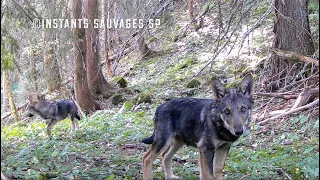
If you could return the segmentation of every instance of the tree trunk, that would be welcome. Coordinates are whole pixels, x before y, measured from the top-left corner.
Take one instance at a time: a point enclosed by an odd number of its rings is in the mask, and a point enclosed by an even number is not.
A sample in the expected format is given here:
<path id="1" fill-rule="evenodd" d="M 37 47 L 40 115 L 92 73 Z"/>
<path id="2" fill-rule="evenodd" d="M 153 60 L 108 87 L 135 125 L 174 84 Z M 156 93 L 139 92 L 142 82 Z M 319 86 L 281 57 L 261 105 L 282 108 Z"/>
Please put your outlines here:
<path id="1" fill-rule="evenodd" d="M 114 36 L 113 41 L 115 46 L 119 46 L 117 45 L 121 44 L 121 39 L 119 35 L 119 31 L 118 28 L 113 28 L 113 32 Z M 113 6 L 114 19 L 116 20 L 120 20 L 121 18 L 120 14 L 118 10 L 118 1 L 114 1 Z M 119 26 L 119 23 L 116 25 Z"/>
<path id="2" fill-rule="evenodd" d="M 11 89 L 10 85 L 9 76 L 8 72 L 5 70 L 3 71 L 4 79 L 4 84 L 6 91 L 7 89 L 6 93 L 8 94 L 6 94 L 9 101 L 9 104 L 14 118 L 17 123 L 19 120 L 18 112 L 15 105 L 13 98 Z"/>
<path id="3" fill-rule="evenodd" d="M 140 34 L 140 37 L 138 39 L 138 45 L 139 55 L 143 58 L 149 56 L 151 53 L 151 51 L 149 47 L 148 47 L 142 34 Z"/>
<path id="4" fill-rule="evenodd" d="M 84 111 L 88 113 L 93 111 L 96 109 L 100 109 L 100 106 L 93 100 L 90 92 L 88 87 L 85 68 L 86 64 L 85 60 L 86 54 L 86 53 L 85 31 L 82 25 L 80 29 L 78 25 L 77 28 L 74 28 L 73 31 L 74 35 L 78 38 L 73 41 L 74 54 L 75 58 L 75 82 L 74 86 L 75 92 L 75 96 L 76 100 L 80 107 L 82 111 Z M 72 19 L 81 19 L 82 7 L 82 1 L 77 0 L 73 0 L 72 5 Z"/>
<path id="5" fill-rule="evenodd" d="M 44 60 L 44 71 L 47 88 L 49 92 L 51 92 L 59 88 L 62 80 L 60 75 L 59 68 L 56 57 L 55 56 L 54 43 L 55 39 L 53 31 L 53 29 L 49 28 L 44 28 L 44 54 L 43 52 Z M 50 13 L 50 9 L 52 9 L 54 5 L 55 4 L 49 1 L 48 1 L 45 6 L 48 10 L 45 12 L 44 17 L 47 18 L 52 18 L 52 16 Z"/>
<path id="6" fill-rule="evenodd" d="M 194 0 L 189 0 L 188 3 L 188 7 L 189 15 L 191 22 L 194 18 L 194 6 L 193 8 L 194 4 Z"/>
<path id="7" fill-rule="evenodd" d="M 144 58 L 152 54 L 151 50 L 150 50 L 145 41 L 145 38 L 142 30 L 141 32 L 140 30 L 139 35 L 137 40 L 139 55 L 142 58 Z M 136 13 L 137 18 L 144 18 L 145 16 L 144 12 L 142 8 L 141 1 L 137 0 L 136 1 L 136 9 L 137 9 Z"/>
<path id="8" fill-rule="evenodd" d="M 36 50 L 32 49 L 30 55 L 30 78 L 32 82 L 33 89 L 32 89 L 35 94 L 38 94 L 38 90 L 37 75 L 36 66 L 36 62 L 35 62 L 36 60 L 34 56 L 35 56 L 35 51 Z"/>
<path id="9" fill-rule="evenodd" d="M 44 43 L 45 42 L 46 43 L 44 51 L 44 67 L 46 82 L 48 91 L 50 92 L 54 90 L 59 88 L 61 83 L 61 77 L 59 71 L 59 67 L 56 59 L 54 55 L 54 46 L 52 43 L 53 39 L 50 38 L 51 35 L 49 30 L 45 29 L 44 37 L 45 37 Z"/>
<path id="10" fill-rule="evenodd" d="M 6 80 L 6 79 L 4 75 L 4 73 L 2 78 L 3 86 L 3 100 L 2 107 L 4 112 L 6 112 L 9 107 L 9 101 L 7 95 L 7 90 L 8 92 L 7 87 L 5 84 Z"/>
<path id="11" fill-rule="evenodd" d="M 93 20 L 98 18 L 98 1 L 96 0 L 87 0 L 86 2 L 85 9 L 85 13 L 86 17 L 89 21 L 89 25 L 87 29 L 85 34 L 87 46 L 87 53 L 86 57 L 87 69 L 87 76 L 88 86 L 91 93 L 96 99 L 100 96 L 98 95 L 103 95 L 103 97 L 108 98 L 113 94 L 115 90 L 105 79 L 102 73 L 101 68 L 98 57 L 98 48 L 99 50 L 98 43 L 98 29 L 93 27 Z"/>
<path id="12" fill-rule="evenodd" d="M 113 71 L 112 73 L 111 61 L 108 54 L 109 52 L 109 44 L 110 40 L 109 35 L 109 30 L 107 26 L 105 26 L 104 36 L 105 44 L 104 42 L 105 50 L 104 48 L 105 58 L 106 66 L 106 70 L 109 76 L 112 77 L 114 76 Z M 106 21 L 110 16 L 108 9 L 110 9 L 110 2 L 107 0 L 104 1 L 103 14 L 105 21 L 106 23 Z"/>
<path id="13" fill-rule="evenodd" d="M 275 0 L 274 3 L 275 14 L 274 19 L 274 27 L 273 31 L 275 35 L 275 38 L 273 44 L 273 48 L 275 48 L 286 51 L 291 51 L 299 53 L 303 55 L 308 56 L 312 55 L 315 51 L 312 39 L 310 35 L 310 30 L 308 16 L 308 0 Z M 265 66 L 263 73 L 262 84 L 267 91 L 274 91 L 282 87 L 287 83 L 294 81 L 298 78 L 298 74 L 301 73 L 304 63 L 297 64 L 286 60 L 286 58 L 280 57 L 273 53 L 270 58 L 267 62 Z"/>

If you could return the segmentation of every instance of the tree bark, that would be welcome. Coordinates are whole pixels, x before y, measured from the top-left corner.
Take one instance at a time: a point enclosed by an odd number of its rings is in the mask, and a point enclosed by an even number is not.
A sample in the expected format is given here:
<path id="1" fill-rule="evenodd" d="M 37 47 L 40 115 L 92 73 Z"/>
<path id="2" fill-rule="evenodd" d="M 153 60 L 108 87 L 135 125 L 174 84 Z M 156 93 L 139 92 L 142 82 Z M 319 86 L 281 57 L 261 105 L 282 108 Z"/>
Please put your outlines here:
<path id="1" fill-rule="evenodd" d="M 7 90 L 8 92 L 7 87 L 6 85 L 5 87 L 5 82 L 6 80 L 4 75 L 2 76 L 3 80 L 2 78 L 3 86 L 3 105 L 2 103 L 3 111 L 4 111 L 6 112 L 9 107 L 9 101 L 7 95 Z"/>
<path id="2" fill-rule="evenodd" d="M 54 42 L 55 38 L 53 33 L 53 29 L 49 28 L 44 28 L 44 50 L 43 54 L 44 60 L 44 71 L 46 82 L 47 88 L 49 92 L 59 88 L 61 84 L 61 76 L 59 70 L 60 69 L 57 60 L 55 56 L 54 46 Z M 47 2 L 46 2 L 45 6 L 48 10 L 45 12 L 44 17 L 47 18 L 52 18 L 52 15 L 48 13 L 53 11 L 49 11 L 53 8 L 54 5 L 55 4 L 49 1 Z"/>
<path id="3" fill-rule="evenodd" d="M 152 54 L 151 50 L 150 50 L 145 41 L 144 32 L 140 30 L 139 33 L 138 39 L 137 40 L 139 55 L 142 58 L 144 58 Z M 137 0 L 136 0 L 136 4 L 137 14 L 136 13 L 137 18 L 142 19 L 145 17 L 144 11 L 142 11 L 141 1 Z"/>
<path id="4" fill-rule="evenodd" d="M 73 30 L 74 35 L 78 38 L 73 41 L 74 54 L 75 58 L 75 82 L 74 86 L 75 92 L 75 98 L 81 109 L 83 111 L 88 113 L 100 108 L 99 104 L 94 101 L 89 90 L 87 80 L 85 68 L 86 64 L 85 58 L 86 56 L 86 52 L 85 31 L 82 25 L 80 28 L 78 25 L 76 29 L 75 27 Z M 82 7 L 82 1 L 77 0 L 73 0 L 72 3 L 72 11 L 71 15 L 73 19 L 81 19 Z"/>
<path id="5" fill-rule="evenodd" d="M 189 15 L 191 22 L 194 18 L 194 6 L 193 8 L 194 4 L 194 0 L 189 0 L 188 3 L 188 7 Z"/>
<path id="6" fill-rule="evenodd" d="M 35 56 L 35 52 L 34 51 L 36 50 L 32 49 L 31 51 L 30 58 L 30 78 L 32 82 L 33 90 L 36 93 L 34 94 L 38 94 L 38 88 L 37 77 L 36 64 L 36 60 L 34 56 Z"/>
<path id="7" fill-rule="evenodd" d="M 311 56 L 315 51 L 314 45 L 310 34 L 310 30 L 308 16 L 308 0 L 274 0 L 274 27 L 273 31 L 275 35 L 275 38 L 273 43 L 273 47 L 285 51 L 291 51 L 296 52 L 305 56 Z M 286 81 L 292 82 L 302 70 L 304 62 L 299 65 L 291 61 L 287 61 L 287 58 L 278 56 L 278 55 L 273 53 L 270 58 L 267 62 L 264 69 L 263 74 L 262 83 L 267 91 L 274 91 L 284 86 Z M 294 69 L 293 65 L 297 65 Z"/>
<path id="8" fill-rule="evenodd" d="M 105 63 L 106 69 L 106 70 L 109 76 L 112 77 L 114 76 L 113 71 L 112 73 L 111 61 L 109 57 L 109 44 L 110 40 L 109 35 L 109 30 L 107 26 L 105 26 L 104 37 L 105 42 L 104 44 L 105 48 L 104 51 L 105 55 L 105 59 L 106 65 Z M 103 12 L 105 23 L 107 20 L 110 16 L 108 9 L 110 9 L 110 2 L 107 0 L 104 1 L 104 2 Z"/>
<path id="9" fill-rule="evenodd" d="M 6 93 L 8 94 L 6 94 L 9 101 L 9 104 L 13 115 L 16 122 L 20 121 L 19 120 L 19 117 L 17 109 L 14 102 L 12 94 L 10 85 L 9 76 L 8 72 L 5 69 L 3 72 L 4 77 L 4 81 L 5 89 L 7 90 Z"/>
<path id="10" fill-rule="evenodd" d="M 98 49 L 99 49 L 98 44 L 98 33 L 97 28 L 93 28 L 93 20 L 98 18 L 98 1 L 96 0 L 87 0 L 86 3 L 85 7 L 85 11 L 86 19 L 88 19 L 89 23 L 89 25 L 87 29 L 86 27 L 85 39 L 86 37 L 87 49 L 86 61 L 87 65 L 87 80 L 89 89 L 92 95 L 96 98 L 97 98 L 101 95 L 103 95 L 103 97 L 108 98 L 115 92 L 115 88 L 110 85 L 105 79 L 102 73 L 101 67 L 99 62 Z"/>
<path id="11" fill-rule="evenodd" d="M 52 91 L 57 88 L 60 87 L 61 81 L 61 77 L 59 71 L 59 67 L 56 59 L 54 53 L 54 47 L 52 35 L 50 30 L 49 29 L 45 29 L 44 32 L 44 41 L 45 45 L 44 54 L 44 67 L 46 82 L 48 91 Z"/>
<path id="12" fill-rule="evenodd" d="M 138 45 L 139 55 L 143 58 L 149 56 L 151 54 L 151 50 L 150 49 L 147 45 L 145 41 L 145 39 L 141 33 L 140 36 L 138 39 Z"/>

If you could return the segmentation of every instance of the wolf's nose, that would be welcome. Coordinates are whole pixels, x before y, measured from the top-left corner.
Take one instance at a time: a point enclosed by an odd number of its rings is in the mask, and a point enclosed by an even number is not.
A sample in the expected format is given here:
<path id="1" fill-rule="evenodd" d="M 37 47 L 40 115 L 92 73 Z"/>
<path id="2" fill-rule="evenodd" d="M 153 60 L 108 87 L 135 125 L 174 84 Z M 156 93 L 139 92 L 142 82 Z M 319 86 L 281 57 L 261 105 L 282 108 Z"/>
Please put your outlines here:
<path id="1" fill-rule="evenodd" d="M 243 133 L 243 129 L 237 129 L 239 130 L 235 130 L 235 134 L 238 136 L 242 135 Z"/>

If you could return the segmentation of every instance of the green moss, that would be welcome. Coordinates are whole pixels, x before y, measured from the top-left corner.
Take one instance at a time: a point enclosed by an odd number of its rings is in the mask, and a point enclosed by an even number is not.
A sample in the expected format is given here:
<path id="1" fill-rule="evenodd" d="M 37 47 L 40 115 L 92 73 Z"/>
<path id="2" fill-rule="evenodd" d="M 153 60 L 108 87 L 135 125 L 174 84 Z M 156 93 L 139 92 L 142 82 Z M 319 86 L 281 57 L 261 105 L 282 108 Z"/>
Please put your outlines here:
<path id="1" fill-rule="evenodd" d="M 201 24 L 195 23 L 193 25 L 195 31 L 197 31 L 201 28 Z"/>
<path id="2" fill-rule="evenodd" d="M 117 105 L 124 101 L 125 100 L 121 94 L 113 94 L 111 97 L 111 101 L 113 105 Z"/>
<path id="3" fill-rule="evenodd" d="M 119 85 L 120 88 L 124 88 L 127 87 L 127 82 L 123 77 L 119 76 L 117 77 L 115 77 L 112 81 Z"/>
<path id="4" fill-rule="evenodd" d="M 190 80 L 186 87 L 188 88 L 192 88 L 199 87 L 201 85 L 200 81 L 196 79 L 192 79 L 191 82 Z"/>
<path id="5" fill-rule="evenodd" d="M 238 82 L 235 81 L 235 82 L 228 83 L 225 87 L 228 89 L 232 88 L 236 88 L 238 83 Z"/>
<path id="6" fill-rule="evenodd" d="M 187 58 L 182 61 L 181 63 L 177 64 L 173 67 L 169 69 L 168 70 L 166 74 L 166 76 L 175 75 L 176 75 L 176 72 L 182 69 L 189 67 L 193 64 L 195 63 L 195 61 L 193 57 L 189 58 Z"/>
<path id="7" fill-rule="evenodd" d="M 132 103 L 130 101 L 126 101 L 124 104 L 125 108 L 128 110 L 130 110 L 132 107 Z"/>
<path id="8" fill-rule="evenodd" d="M 146 93 L 141 93 L 136 96 L 132 101 L 132 104 L 149 103 L 151 103 L 152 95 L 151 93 L 145 92 Z"/>
<path id="9" fill-rule="evenodd" d="M 147 40 L 151 43 L 158 41 L 158 40 L 155 36 L 152 36 Z"/>
<path id="10" fill-rule="evenodd" d="M 174 42 L 177 42 L 178 40 L 178 36 L 176 35 L 175 34 L 172 38 L 173 43 Z"/>
<path id="11" fill-rule="evenodd" d="M 154 64 L 159 60 L 159 57 L 155 57 L 155 58 L 148 59 L 145 64 L 145 65 L 149 65 Z"/>
<path id="12" fill-rule="evenodd" d="M 184 60 L 183 61 L 183 62 L 175 66 L 174 65 L 174 70 L 177 71 L 184 68 L 191 66 L 193 63 L 194 65 L 194 59 L 192 58 L 188 58 Z"/>

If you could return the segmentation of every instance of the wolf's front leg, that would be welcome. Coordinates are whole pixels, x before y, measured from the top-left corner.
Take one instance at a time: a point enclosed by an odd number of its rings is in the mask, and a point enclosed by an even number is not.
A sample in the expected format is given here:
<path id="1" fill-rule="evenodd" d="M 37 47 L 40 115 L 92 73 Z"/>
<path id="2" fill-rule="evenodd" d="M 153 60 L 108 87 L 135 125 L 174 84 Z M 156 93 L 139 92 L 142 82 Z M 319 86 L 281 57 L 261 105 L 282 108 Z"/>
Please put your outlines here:
<path id="1" fill-rule="evenodd" d="M 214 155 L 214 177 L 218 180 L 222 180 L 222 174 L 224 166 L 225 161 L 227 157 L 230 146 L 228 145 L 224 145 L 226 146 L 219 147 L 216 151 Z"/>
<path id="2" fill-rule="evenodd" d="M 199 152 L 200 156 L 200 180 L 213 180 L 213 164 L 214 150 L 207 150 L 209 149 L 202 150 L 201 147 Z"/>

